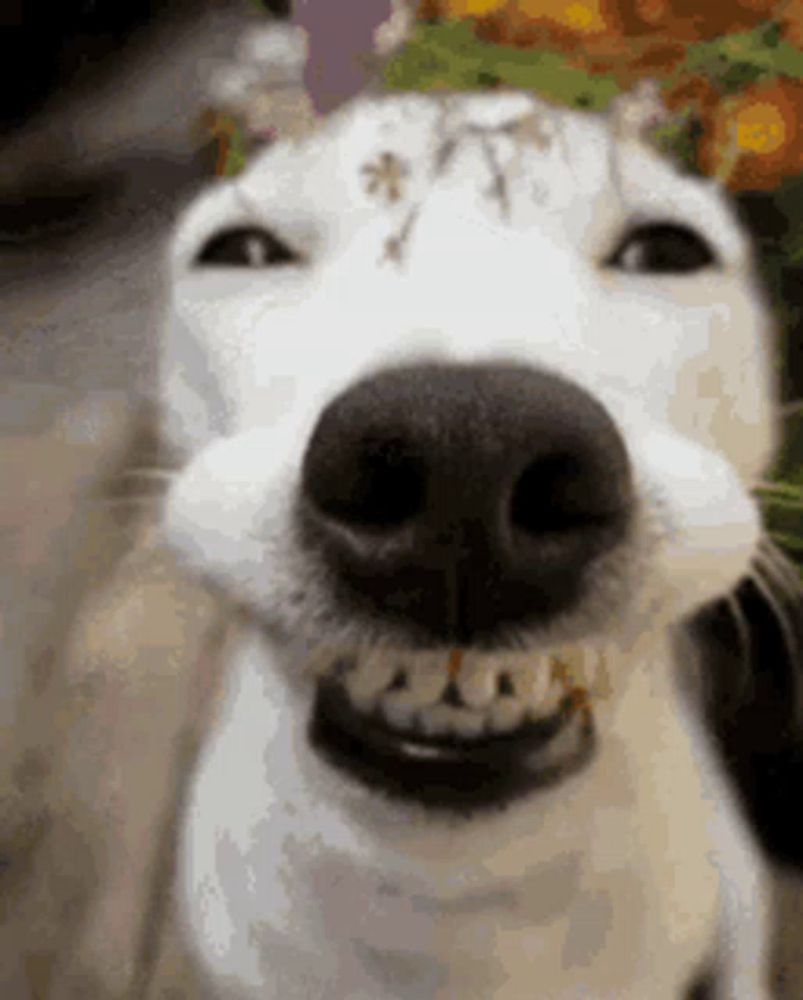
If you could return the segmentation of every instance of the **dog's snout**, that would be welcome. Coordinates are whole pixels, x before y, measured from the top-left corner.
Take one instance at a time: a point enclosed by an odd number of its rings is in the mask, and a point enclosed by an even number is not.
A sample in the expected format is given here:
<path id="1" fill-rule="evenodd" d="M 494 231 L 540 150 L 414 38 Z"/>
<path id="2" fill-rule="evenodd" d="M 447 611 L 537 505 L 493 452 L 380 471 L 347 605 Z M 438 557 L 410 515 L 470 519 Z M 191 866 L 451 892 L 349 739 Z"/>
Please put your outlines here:
<path id="1" fill-rule="evenodd" d="M 387 370 L 359 383 L 334 400 L 322 413 L 312 436 L 303 464 L 301 513 L 308 540 L 323 552 L 337 586 L 346 596 L 425 635 L 428 641 L 483 643 L 506 627 L 541 624 L 580 602 L 590 564 L 623 538 L 632 504 L 630 468 L 624 443 L 605 408 L 581 387 L 559 376 L 521 366 L 496 364 L 420 366 Z"/>

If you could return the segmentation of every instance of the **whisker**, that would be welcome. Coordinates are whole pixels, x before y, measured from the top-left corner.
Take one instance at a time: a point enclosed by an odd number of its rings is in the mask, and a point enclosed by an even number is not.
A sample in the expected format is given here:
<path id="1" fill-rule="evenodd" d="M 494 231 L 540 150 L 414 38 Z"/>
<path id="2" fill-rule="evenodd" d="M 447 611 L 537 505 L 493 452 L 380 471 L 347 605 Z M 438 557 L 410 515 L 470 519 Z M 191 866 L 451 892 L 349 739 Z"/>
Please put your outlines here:
<path id="1" fill-rule="evenodd" d="M 790 684 L 791 714 L 796 726 L 803 723 L 803 614 L 803 586 L 799 579 L 793 579 L 794 567 L 768 539 L 754 564 L 750 579 L 774 617 L 789 658 L 789 664 L 785 671 Z M 786 599 L 786 603 L 782 603 L 772 586 L 777 587 L 777 594 Z"/>
<path id="2" fill-rule="evenodd" d="M 732 593 L 726 597 L 726 603 L 736 629 L 740 646 L 743 651 L 749 652 L 751 642 L 750 639 L 750 626 L 743 609 L 736 595 Z"/>
<path id="3" fill-rule="evenodd" d="M 702 636 L 712 635 L 719 637 L 715 645 L 728 650 L 728 669 L 726 686 L 722 686 L 722 676 L 719 670 L 711 671 L 703 658 L 695 663 L 695 679 L 700 688 L 702 699 L 718 716 L 729 717 L 733 710 L 743 704 L 750 682 L 753 651 L 753 630 L 743 602 L 743 593 L 741 586 L 702 611 L 694 622 L 703 628 Z"/>
<path id="4" fill-rule="evenodd" d="M 755 563 L 749 578 L 761 595 L 773 613 L 783 637 L 784 643 L 791 657 L 795 662 L 799 658 L 801 651 L 800 643 L 793 624 L 791 624 L 788 610 L 777 598 L 768 581 L 762 574 L 762 565 Z"/>
<path id="5" fill-rule="evenodd" d="M 803 583 L 797 569 L 776 545 L 766 536 L 761 542 L 759 549 L 755 557 L 755 561 L 776 584 L 779 590 L 793 602 L 799 602 L 803 596 Z"/>
<path id="6" fill-rule="evenodd" d="M 738 595 L 734 592 L 728 595 L 724 603 L 735 629 L 739 648 L 738 669 L 731 678 L 730 691 L 729 697 L 734 704 L 738 704 L 745 694 L 748 688 L 750 679 L 750 662 L 752 649 L 751 632 L 750 624 Z"/>
<path id="7" fill-rule="evenodd" d="M 777 493 L 788 496 L 795 497 L 799 497 L 803 496 L 803 486 L 795 486 L 780 482 L 765 480 L 760 480 L 756 482 L 755 491 L 761 493 Z"/>

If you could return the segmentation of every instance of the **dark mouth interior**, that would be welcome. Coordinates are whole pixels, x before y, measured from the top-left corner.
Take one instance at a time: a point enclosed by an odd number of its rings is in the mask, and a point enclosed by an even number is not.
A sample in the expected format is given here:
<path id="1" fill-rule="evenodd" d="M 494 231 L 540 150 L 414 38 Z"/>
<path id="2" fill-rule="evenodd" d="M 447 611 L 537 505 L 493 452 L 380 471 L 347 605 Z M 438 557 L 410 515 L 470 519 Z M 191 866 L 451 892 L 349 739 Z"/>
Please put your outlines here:
<path id="1" fill-rule="evenodd" d="M 550 717 L 524 723 L 512 732 L 474 738 L 434 737 L 403 732 L 391 727 L 379 715 L 367 715 L 353 707 L 343 686 L 334 677 L 320 680 L 309 726 L 310 745 L 329 762 L 386 797 L 410 800 L 435 809 L 460 812 L 502 807 L 516 797 L 552 785 L 583 767 L 593 754 L 595 739 L 593 716 L 588 707 L 579 707 L 568 695 Z"/>

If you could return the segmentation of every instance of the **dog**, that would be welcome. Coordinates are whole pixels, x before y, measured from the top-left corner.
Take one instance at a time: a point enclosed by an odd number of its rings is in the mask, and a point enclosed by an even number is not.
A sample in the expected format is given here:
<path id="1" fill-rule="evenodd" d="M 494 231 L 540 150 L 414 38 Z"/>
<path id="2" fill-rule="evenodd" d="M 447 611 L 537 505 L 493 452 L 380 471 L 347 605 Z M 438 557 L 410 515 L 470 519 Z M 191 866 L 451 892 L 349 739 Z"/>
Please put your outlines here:
<path id="1" fill-rule="evenodd" d="M 235 179 L 217 183 L 188 209 L 171 244 L 172 291 L 161 367 L 165 434 L 183 462 L 166 498 L 162 534 L 187 567 L 240 604 L 247 624 L 227 667 L 225 690 L 192 783 L 183 824 L 179 881 L 184 924 L 210 997 L 351 1000 L 674 1000 L 684 997 L 768 999 L 766 861 L 705 712 L 756 668 L 753 649 L 730 647 L 721 627 L 748 629 L 746 586 L 792 646 L 794 627 L 777 594 L 799 599 L 798 577 L 766 540 L 753 490 L 774 456 L 779 434 L 773 324 L 755 276 L 748 240 L 715 182 L 683 174 L 613 117 L 553 107 L 525 92 L 362 96 L 332 115 L 307 137 L 270 146 Z M 720 628 L 721 685 L 708 671 Z"/>

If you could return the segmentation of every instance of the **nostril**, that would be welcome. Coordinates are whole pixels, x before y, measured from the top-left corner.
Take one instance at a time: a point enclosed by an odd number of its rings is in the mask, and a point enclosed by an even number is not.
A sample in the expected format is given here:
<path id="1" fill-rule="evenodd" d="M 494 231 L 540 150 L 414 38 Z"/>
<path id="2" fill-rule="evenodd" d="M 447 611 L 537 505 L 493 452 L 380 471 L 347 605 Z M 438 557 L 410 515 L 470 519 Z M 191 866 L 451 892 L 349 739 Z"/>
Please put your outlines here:
<path id="1" fill-rule="evenodd" d="M 599 463 L 587 456 L 576 453 L 559 451 L 539 457 L 528 464 L 515 482 L 510 503 L 510 520 L 513 528 L 532 536 L 572 531 L 604 520 L 612 509 L 604 484 L 600 480 Z"/>
<path id="2" fill-rule="evenodd" d="M 560 532 L 574 527 L 577 520 L 577 509 L 576 498 L 579 463 L 571 454 L 555 453 L 530 462 L 516 481 L 511 500 L 510 514 L 512 527 L 528 534 L 541 534 L 547 532 Z"/>
<path id="3" fill-rule="evenodd" d="M 346 455 L 339 454 L 334 462 L 321 462 L 308 478 L 305 491 L 320 512 L 333 519 L 355 528 L 383 530 L 398 527 L 420 515 L 424 508 L 426 497 L 426 475 L 423 461 L 411 452 L 405 442 L 393 439 L 373 440 L 365 438 L 353 444 Z"/>

